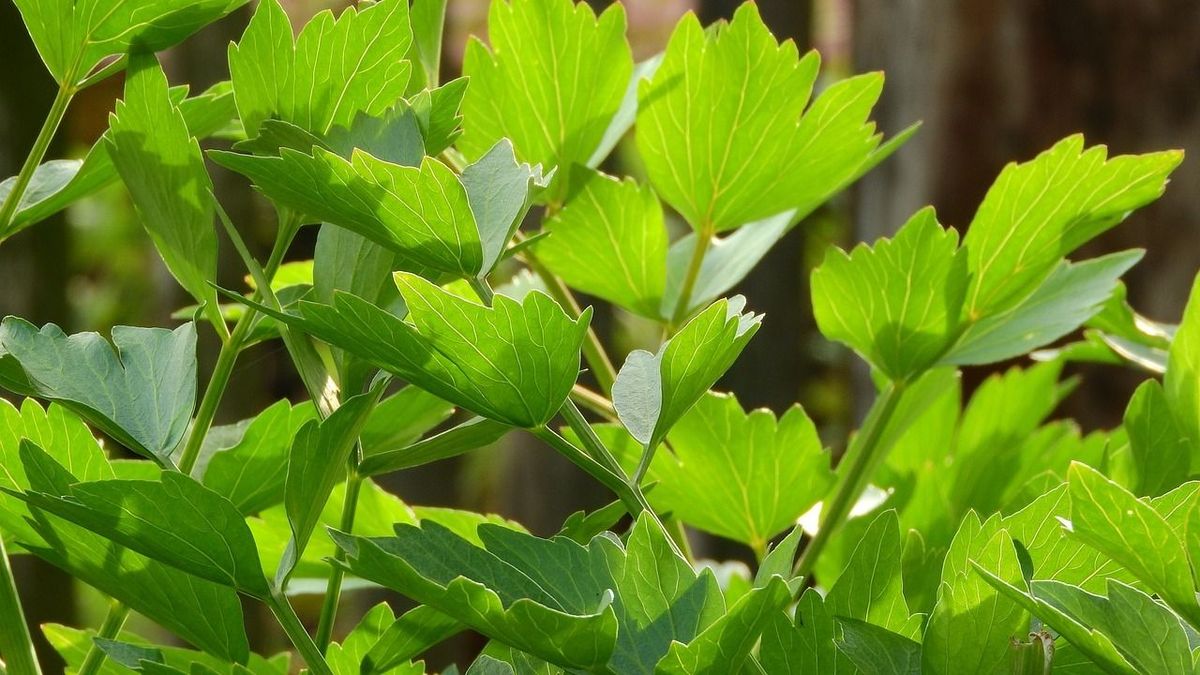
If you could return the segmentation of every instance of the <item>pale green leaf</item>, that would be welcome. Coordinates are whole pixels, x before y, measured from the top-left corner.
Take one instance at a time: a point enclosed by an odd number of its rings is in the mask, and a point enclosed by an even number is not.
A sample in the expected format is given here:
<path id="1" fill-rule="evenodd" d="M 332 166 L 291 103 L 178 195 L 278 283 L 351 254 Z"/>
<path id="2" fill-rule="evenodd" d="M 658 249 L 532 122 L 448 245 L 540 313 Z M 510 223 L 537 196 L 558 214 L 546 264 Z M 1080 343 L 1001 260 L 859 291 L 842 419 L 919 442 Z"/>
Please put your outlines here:
<path id="1" fill-rule="evenodd" d="M 361 670 L 364 675 L 384 673 L 395 667 L 416 657 L 434 645 L 463 630 L 463 626 L 456 620 L 426 605 L 419 605 L 394 620 L 381 634 L 363 657 Z"/>
<path id="2" fill-rule="evenodd" d="M 921 645 L 907 637 L 873 624 L 853 619 L 837 618 L 836 622 L 840 636 L 835 640 L 839 651 L 854 663 L 862 672 L 880 675 L 921 675 Z"/>
<path id="3" fill-rule="evenodd" d="M 1166 369 L 1163 381 L 1166 397 L 1180 430 L 1188 440 L 1192 467 L 1200 468 L 1200 276 L 1197 276 L 1193 284 L 1180 326 L 1170 344 Z"/>
<path id="4" fill-rule="evenodd" d="M 658 445 L 670 429 L 717 381 L 733 363 L 761 324 L 761 315 L 744 312 L 745 297 L 736 297 L 719 301 L 689 321 L 654 354 L 640 349 L 630 353 L 617 376 L 613 389 L 613 399 L 618 417 L 634 438 L 651 450 Z"/>
<path id="5" fill-rule="evenodd" d="M 501 139 L 477 161 L 463 169 L 461 179 L 478 232 L 483 258 L 478 277 L 483 278 L 490 273 L 500 259 L 531 205 L 535 187 L 543 187 L 547 179 L 542 176 L 541 165 L 531 166 L 517 160 L 509 139 Z"/>
<path id="6" fill-rule="evenodd" d="M 1008 311 L 986 317 L 967 326 L 957 341 L 941 359 L 942 363 L 964 365 L 992 363 L 1020 356 L 1045 345 L 1075 330 L 1100 310 L 1116 290 L 1120 277 L 1142 258 L 1143 250 L 1130 250 L 1076 263 L 1060 262 L 1055 269 L 1034 292 Z"/>
<path id="7" fill-rule="evenodd" d="M 244 514 L 256 513 L 282 501 L 287 468 L 288 449 L 301 426 L 315 417 L 315 407 L 306 403 L 293 406 L 286 400 L 281 400 L 264 410 L 249 422 L 235 443 L 217 451 L 208 459 L 200 481 L 206 486 L 229 499 Z M 209 431 L 210 437 L 217 430 Z"/>
<path id="8" fill-rule="evenodd" d="M 466 452 L 493 444 L 513 429 L 510 425 L 482 417 L 475 417 L 444 431 L 408 445 L 366 454 L 358 469 L 363 475 L 378 475 L 414 467 L 460 455 Z"/>
<path id="9" fill-rule="evenodd" d="M 55 324 L 48 324 L 40 330 L 22 319 L 7 316 L 0 325 L 0 366 L 4 371 L 5 386 L 25 395 L 37 396 L 64 404 L 132 450 L 165 463 L 187 429 L 195 402 L 196 377 L 195 324 L 187 323 L 174 330 L 118 326 L 112 329 L 113 346 L 95 332 L 68 336 Z M 9 372 L 16 373 L 17 382 L 9 381 Z"/>
<path id="10" fill-rule="evenodd" d="M 1157 496 L 1174 488 L 1183 482 L 1187 476 L 1191 459 L 1188 442 L 1177 424 L 1162 386 L 1155 380 L 1148 380 L 1138 387 L 1129 402 L 1124 415 L 1124 427 L 1128 435 L 1130 448 L 1137 471 L 1138 482 L 1134 491 L 1137 495 Z"/>

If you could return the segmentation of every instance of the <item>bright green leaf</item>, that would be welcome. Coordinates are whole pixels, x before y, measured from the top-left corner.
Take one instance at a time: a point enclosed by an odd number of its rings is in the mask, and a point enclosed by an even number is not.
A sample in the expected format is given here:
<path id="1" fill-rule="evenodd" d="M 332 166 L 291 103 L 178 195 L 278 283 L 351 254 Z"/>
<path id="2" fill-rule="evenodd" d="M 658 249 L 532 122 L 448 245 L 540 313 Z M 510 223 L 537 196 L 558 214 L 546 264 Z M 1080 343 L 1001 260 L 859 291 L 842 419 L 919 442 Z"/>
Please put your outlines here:
<path id="1" fill-rule="evenodd" d="M 1155 380 L 1147 380 L 1135 391 L 1125 411 L 1124 424 L 1138 475 L 1138 481 L 1135 493 L 1139 495 L 1157 496 L 1181 484 L 1187 476 L 1191 457 L 1188 442 L 1177 424 L 1162 386 Z"/>
<path id="2" fill-rule="evenodd" d="M 921 645 L 907 637 L 873 624 L 853 619 L 838 618 L 836 622 L 840 635 L 836 640 L 836 644 L 841 653 L 851 660 L 862 672 L 880 675 L 921 675 Z"/>
<path id="3" fill-rule="evenodd" d="M 464 132 L 457 145 L 471 160 L 480 157 L 501 138 L 511 139 L 519 160 L 548 168 L 558 167 L 556 183 L 561 187 L 569 177 L 571 165 L 585 163 L 599 145 L 610 122 L 619 107 L 633 68 L 632 55 L 625 37 L 626 15 L 620 3 L 612 5 L 597 18 L 590 5 L 569 0 L 498 0 L 491 3 L 488 20 L 490 48 L 474 38 L 467 45 L 462 72 L 471 80 L 463 102 Z M 562 199 L 562 188 L 552 188 L 551 200 Z"/>
<path id="4" fill-rule="evenodd" d="M 1116 157 L 1106 161 L 1107 149 L 1101 145 L 1085 150 L 1082 135 L 1070 136 L 1027 163 L 1007 165 L 982 201 L 962 243 L 968 254 L 971 277 L 963 308 L 964 317 L 971 322 L 1010 309 L 1026 298 L 1053 272 L 1063 257 L 1122 220 L 1129 213 L 1162 195 L 1167 177 L 1182 159 L 1178 151 Z"/>
<path id="5" fill-rule="evenodd" d="M 965 256 L 957 254 L 957 232 L 941 228 L 931 208 L 913 215 L 892 240 L 883 239 L 872 248 L 861 244 L 848 255 L 837 249 L 831 249 L 822 264 L 811 274 L 814 313 L 819 327 L 825 336 L 851 346 L 873 365 L 893 380 L 903 380 L 924 371 L 936 361 L 956 337 L 960 307 L 967 280 Z"/>

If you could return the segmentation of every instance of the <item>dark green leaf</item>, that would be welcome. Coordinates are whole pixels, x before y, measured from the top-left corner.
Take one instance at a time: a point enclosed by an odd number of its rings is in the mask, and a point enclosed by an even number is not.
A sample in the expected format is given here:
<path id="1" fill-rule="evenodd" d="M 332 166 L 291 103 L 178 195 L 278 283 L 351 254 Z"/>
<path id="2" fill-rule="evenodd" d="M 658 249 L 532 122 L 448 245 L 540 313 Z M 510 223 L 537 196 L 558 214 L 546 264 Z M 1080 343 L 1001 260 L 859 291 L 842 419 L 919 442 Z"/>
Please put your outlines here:
<path id="1" fill-rule="evenodd" d="M 839 618 L 835 620 L 840 635 L 836 640 L 836 644 L 841 653 L 851 660 L 862 672 L 880 675 L 921 675 L 921 645 L 907 637 L 873 624 L 853 619 Z"/>

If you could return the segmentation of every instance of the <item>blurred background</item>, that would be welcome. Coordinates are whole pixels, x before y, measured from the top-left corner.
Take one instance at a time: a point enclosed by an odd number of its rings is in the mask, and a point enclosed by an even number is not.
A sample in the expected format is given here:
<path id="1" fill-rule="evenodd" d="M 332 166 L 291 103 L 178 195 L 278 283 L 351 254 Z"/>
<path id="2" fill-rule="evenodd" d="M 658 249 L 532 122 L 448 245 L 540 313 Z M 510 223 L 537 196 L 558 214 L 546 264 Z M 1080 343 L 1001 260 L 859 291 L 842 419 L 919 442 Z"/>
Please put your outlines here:
<path id="1" fill-rule="evenodd" d="M 1140 246 L 1149 253 L 1127 277 L 1130 301 L 1153 320 L 1176 322 L 1200 260 L 1200 198 L 1200 2 L 1180 0 L 758 0 L 764 19 L 779 38 L 821 51 L 827 80 L 866 70 L 884 70 L 888 81 L 874 118 L 889 135 L 920 119 L 924 127 L 900 152 L 784 238 L 740 288 L 753 310 L 766 313 L 765 325 L 720 387 L 736 392 L 744 405 L 782 410 L 797 401 L 805 406 L 832 447 L 838 448 L 873 395 L 868 381 L 848 352 L 821 339 L 812 320 L 807 279 L 831 242 L 844 245 L 888 235 L 921 205 L 934 204 L 943 223 L 965 227 L 990 183 L 1007 161 L 1027 159 L 1065 135 L 1082 131 L 1090 144 L 1107 143 L 1114 154 L 1182 147 L 1189 154 L 1163 198 L 1093 244 L 1087 254 Z M 107 330 L 114 324 L 171 325 L 170 313 L 189 302 L 159 262 L 119 184 L 14 237 L 0 248 L 0 315 L 18 314 L 38 324 L 54 321 L 69 331 Z M 538 534 L 551 533 L 570 512 L 603 503 L 607 496 L 557 455 L 521 434 L 510 434 L 498 447 L 389 478 L 384 485 L 411 503 L 463 507 L 516 518 Z M 12 3 L 0 0 L 0 178 L 17 173 L 55 92 Z M 57 622 L 95 627 L 106 609 L 100 599 L 48 565 L 24 557 L 15 563 L 31 623 Z M 250 416 L 279 398 L 304 396 L 281 345 L 272 342 L 243 355 L 217 421 L 224 424 Z M 239 36 L 252 11 L 248 5 L 162 57 L 173 84 L 189 83 L 195 93 L 227 77 L 226 45 Z M 695 10 L 706 23 L 731 16 L 739 0 L 625 0 L 635 58 L 641 60 L 661 50 L 678 16 Z M 1079 420 L 1085 431 L 1119 424 L 1125 402 L 1142 375 L 1128 370 L 1068 367 L 1087 380 L 1059 413 Z M 79 156 L 100 136 L 124 82 L 116 76 L 77 97 L 47 158 Z M 260 251 L 269 244 L 274 225 L 269 211 L 239 177 L 213 169 L 219 198 Z M 443 78 L 457 76 L 466 35 L 486 35 L 487 0 L 450 0 Z M 620 358 L 643 339 L 629 321 L 600 312 L 597 324 Z M 252 642 L 262 652 L 284 647 L 262 608 L 247 606 Z M 317 11 L 345 6 L 345 0 L 282 0 L 297 26 Z M 438 668 L 476 646 L 468 636 L 443 647 L 428 665 Z M 750 552 L 698 540 L 698 552 L 717 559 L 748 558 Z M 228 250 L 223 252 L 222 284 L 236 288 L 244 271 Z M 316 230 L 310 227 L 292 248 L 291 259 L 310 258 Z M 214 338 L 201 344 L 201 372 L 208 373 L 218 347 Z M 638 175 L 638 167 L 617 153 L 605 170 Z M 315 619 L 319 597 L 298 607 Z M 353 601 L 365 606 L 379 598 L 360 593 Z M 360 613 L 347 610 L 340 615 L 349 625 Z M 970 373 L 968 387 L 985 374 Z"/>

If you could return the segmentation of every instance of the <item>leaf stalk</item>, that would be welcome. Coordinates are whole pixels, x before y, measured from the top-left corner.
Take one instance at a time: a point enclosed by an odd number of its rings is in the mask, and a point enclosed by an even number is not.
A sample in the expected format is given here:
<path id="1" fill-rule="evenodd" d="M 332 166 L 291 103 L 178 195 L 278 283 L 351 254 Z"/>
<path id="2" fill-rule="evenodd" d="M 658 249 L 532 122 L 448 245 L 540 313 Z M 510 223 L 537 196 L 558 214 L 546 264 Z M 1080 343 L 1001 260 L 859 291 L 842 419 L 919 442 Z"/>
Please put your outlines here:
<path id="1" fill-rule="evenodd" d="M 0 651 L 6 659 L 5 664 L 12 675 L 40 675 L 41 671 L 37 660 L 28 626 L 25 620 L 15 581 L 2 538 L 0 538 Z"/>
<path id="2" fill-rule="evenodd" d="M 265 601 L 292 643 L 296 647 L 308 668 L 309 672 L 315 675 L 332 675 L 332 671 L 325 660 L 320 650 L 309 635 L 284 594 L 279 589 L 274 589 Z"/>
<path id="3" fill-rule="evenodd" d="M 65 115 L 67 109 L 76 92 L 75 87 L 63 83 L 58 90 L 49 112 L 42 126 L 31 150 L 18 174 L 11 190 L 0 207 L 0 242 L 8 236 L 8 232 L 23 198 L 36 171 L 40 165 Z"/>
<path id="4" fill-rule="evenodd" d="M 121 630 L 130 612 L 130 608 L 120 601 L 112 599 L 106 616 L 97 633 L 96 637 L 101 639 L 114 640 L 118 638 Z M 99 672 L 101 666 L 106 658 L 106 654 L 93 639 L 77 675 L 94 675 Z"/>

